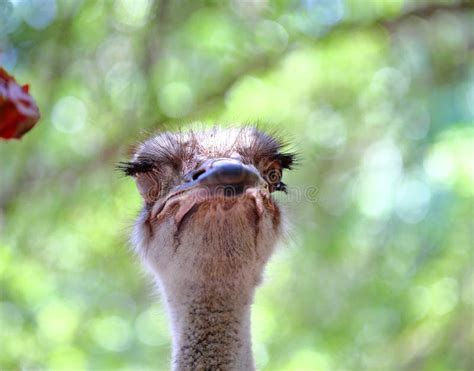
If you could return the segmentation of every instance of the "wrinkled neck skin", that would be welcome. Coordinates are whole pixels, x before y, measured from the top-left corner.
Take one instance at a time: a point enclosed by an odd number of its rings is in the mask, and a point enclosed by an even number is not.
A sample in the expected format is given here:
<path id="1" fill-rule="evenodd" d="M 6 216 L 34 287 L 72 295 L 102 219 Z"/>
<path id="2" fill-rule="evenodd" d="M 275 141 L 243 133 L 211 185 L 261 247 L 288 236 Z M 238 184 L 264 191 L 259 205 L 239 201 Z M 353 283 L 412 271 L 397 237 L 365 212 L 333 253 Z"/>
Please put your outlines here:
<path id="1" fill-rule="evenodd" d="M 148 214 L 144 212 L 137 222 L 134 237 L 134 243 L 145 265 L 154 276 L 159 286 L 171 320 L 173 347 L 172 370 L 254 370 L 251 347 L 250 324 L 250 308 L 256 287 L 260 283 L 264 267 L 274 249 L 275 244 L 280 235 L 279 210 L 257 214 L 251 198 L 224 207 L 220 204 L 209 203 L 197 208 L 178 224 L 172 216 L 150 223 Z"/>
<path id="2" fill-rule="evenodd" d="M 237 296 L 226 290 L 204 287 L 191 283 L 177 294 L 164 291 L 173 329 L 173 370 L 200 370 L 209 369 L 232 370 L 254 370 L 254 364 L 252 356 L 250 332 L 250 306 L 253 294 L 253 287 Z"/>

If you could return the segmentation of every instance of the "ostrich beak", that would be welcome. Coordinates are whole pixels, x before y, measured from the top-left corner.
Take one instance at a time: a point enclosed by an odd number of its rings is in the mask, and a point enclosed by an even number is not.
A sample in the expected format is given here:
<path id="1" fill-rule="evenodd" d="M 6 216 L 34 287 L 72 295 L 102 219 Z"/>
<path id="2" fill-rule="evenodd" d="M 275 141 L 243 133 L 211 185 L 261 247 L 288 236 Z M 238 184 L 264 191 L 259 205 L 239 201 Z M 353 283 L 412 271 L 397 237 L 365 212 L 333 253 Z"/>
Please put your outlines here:
<path id="1" fill-rule="evenodd" d="M 263 209 L 262 205 L 258 204 L 257 197 L 254 195 L 263 188 L 268 192 L 265 181 L 255 167 L 251 165 L 243 164 L 240 160 L 225 158 L 209 159 L 197 169 L 190 172 L 184 178 L 184 183 L 174 188 L 166 198 L 155 205 L 152 211 L 152 217 L 158 216 L 165 208 L 168 203 L 180 202 L 180 207 L 175 216 L 177 224 L 189 210 L 197 203 L 218 195 L 225 197 L 233 197 L 241 195 L 245 193 L 250 195 L 255 199 L 257 210 L 260 216 Z M 192 196 L 187 198 L 188 191 L 192 191 Z"/>
<path id="2" fill-rule="evenodd" d="M 255 187 L 265 183 L 255 166 L 244 164 L 239 160 L 227 158 L 209 159 L 197 169 L 190 172 L 184 178 L 184 183 L 175 188 L 173 193 L 180 193 L 192 188 L 200 188 L 215 191 L 222 191 L 226 194 L 235 196 L 242 193 L 247 189 Z"/>
<path id="3" fill-rule="evenodd" d="M 194 172 L 194 180 L 198 186 L 224 186 L 239 186 L 243 188 L 248 187 L 252 187 L 258 185 L 261 180 L 259 172 L 252 165 L 246 165 L 239 161 L 234 159 L 218 159 L 209 161 Z"/>

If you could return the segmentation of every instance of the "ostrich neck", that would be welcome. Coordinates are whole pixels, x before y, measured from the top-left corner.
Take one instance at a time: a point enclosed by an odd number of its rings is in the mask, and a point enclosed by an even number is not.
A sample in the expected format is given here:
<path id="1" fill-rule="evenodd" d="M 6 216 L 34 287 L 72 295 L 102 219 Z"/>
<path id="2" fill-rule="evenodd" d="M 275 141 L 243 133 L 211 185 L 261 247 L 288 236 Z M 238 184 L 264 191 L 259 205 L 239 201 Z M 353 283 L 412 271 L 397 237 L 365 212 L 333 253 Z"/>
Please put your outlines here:
<path id="1" fill-rule="evenodd" d="M 167 296 L 167 301 L 172 319 L 173 339 L 173 370 L 200 370 L 209 369 L 232 370 L 254 370 L 251 348 L 250 327 L 250 306 L 254 289 L 245 290 L 240 292 L 233 289 L 226 290 L 221 287 L 203 287 L 195 283 L 190 284 L 179 295 Z"/>

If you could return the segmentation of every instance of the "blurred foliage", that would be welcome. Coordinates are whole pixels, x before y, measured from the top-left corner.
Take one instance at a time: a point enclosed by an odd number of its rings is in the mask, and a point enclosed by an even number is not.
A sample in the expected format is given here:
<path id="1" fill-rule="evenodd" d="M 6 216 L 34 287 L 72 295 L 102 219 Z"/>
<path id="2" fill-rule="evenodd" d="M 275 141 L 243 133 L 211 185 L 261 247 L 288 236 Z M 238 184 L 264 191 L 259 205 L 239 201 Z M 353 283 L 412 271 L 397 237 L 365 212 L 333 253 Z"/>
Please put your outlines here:
<path id="1" fill-rule="evenodd" d="M 20 142 L 0 142 L 0 370 L 168 369 L 170 353 L 170 341 L 166 316 L 129 248 L 126 236 L 141 203 L 133 182 L 114 171 L 114 164 L 127 157 L 128 148 L 147 133 L 196 121 L 205 123 L 263 122 L 291 137 L 302 159 L 300 168 L 285 176 L 291 193 L 283 198 L 293 229 L 268 268 L 266 283 L 259 289 L 253 310 L 254 351 L 259 369 L 269 370 L 474 370 L 474 273 L 473 266 L 474 126 L 474 11 L 472 3 L 459 1 L 357 0 L 272 0 L 196 1 L 136 0 L 0 0 L 0 63 L 22 83 L 29 83 L 42 113 L 42 121 Z M 304 192 L 317 186 L 316 198 Z"/>

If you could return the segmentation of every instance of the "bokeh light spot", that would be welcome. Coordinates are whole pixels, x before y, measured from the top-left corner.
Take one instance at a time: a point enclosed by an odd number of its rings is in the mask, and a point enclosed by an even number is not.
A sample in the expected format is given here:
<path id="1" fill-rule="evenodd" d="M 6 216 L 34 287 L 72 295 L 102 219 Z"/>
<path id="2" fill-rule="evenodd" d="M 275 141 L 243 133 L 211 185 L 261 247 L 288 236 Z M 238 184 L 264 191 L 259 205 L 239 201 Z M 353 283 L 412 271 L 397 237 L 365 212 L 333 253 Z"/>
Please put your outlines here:
<path id="1" fill-rule="evenodd" d="M 355 187 L 357 200 L 362 213 L 371 217 L 379 217 L 386 216 L 392 210 L 395 185 L 402 171 L 402 159 L 401 154 L 397 146 L 391 140 L 384 140 L 374 144 L 367 149 L 363 157 L 361 172 L 357 186 Z"/>
<path id="2" fill-rule="evenodd" d="M 307 133 L 311 139 L 313 141 L 322 147 L 331 148 L 341 147 L 346 142 L 347 132 L 344 120 L 341 116 L 330 108 L 326 107 L 321 110 L 313 112 L 309 117 L 307 123 Z"/>
<path id="3" fill-rule="evenodd" d="M 152 5 L 153 1 L 151 0 L 116 0 L 114 3 L 114 11 L 116 19 L 121 23 L 129 27 L 133 28 L 137 28 L 141 27 L 145 25 L 148 19 Z"/>
<path id="4" fill-rule="evenodd" d="M 427 215 L 431 197 L 431 192 L 429 187 L 423 182 L 419 180 L 406 178 L 408 179 L 403 179 L 396 192 L 395 210 L 397 214 L 404 222 L 411 223 L 416 223 L 422 220 Z"/>
<path id="5" fill-rule="evenodd" d="M 265 366 L 269 361 L 269 356 L 267 348 L 264 343 L 257 341 L 252 341 L 252 350 L 254 354 L 255 361 L 257 370 L 258 369 L 263 369 Z"/>
<path id="6" fill-rule="evenodd" d="M 135 328 L 138 339 L 143 343 L 152 346 L 157 346 L 165 344 L 169 341 L 169 332 L 167 320 L 164 313 L 156 307 L 151 307 L 151 308 L 141 313 L 138 317 L 135 323 Z"/>
<path id="7" fill-rule="evenodd" d="M 62 132 L 69 133 L 74 133 L 80 131 L 85 126 L 87 118 L 87 110 L 83 101 L 78 98 L 71 96 L 66 96 L 57 101 L 53 108 L 51 119 L 56 129 Z"/>
<path id="8" fill-rule="evenodd" d="M 332 370 L 333 368 L 331 365 L 331 360 L 330 356 L 325 353 L 308 348 L 297 351 L 293 356 L 290 361 L 283 369 L 288 371 L 293 370 Z"/>
<path id="9" fill-rule="evenodd" d="M 41 307 L 37 316 L 38 325 L 41 335 L 51 341 L 61 343 L 68 342 L 73 336 L 78 324 L 79 318 L 79 314 L 76 309 L 64 302 L 55 300 Z"/>
<path id="10" fill-rule="evenodd" d="M 451 277 L 445 277 L 435 282 L 431 287 L 429 291 L 432 303 L 433 303 L 432 310 L 436 315 L 442 315 L 446 314 L 454 309 L 458 302 L 459 297 L 458 290 L 458 285 L 457 280 Z"/>
<path id="11" fill-rule="evenodd" d="M 186 83 L 182 82 L 173 82 L 164 86 L 160 94 L 160 107 L 165 114 L 170 117 L 177 118 L 185 116 L 192 108 L 194 101 L 193 94 L 190 88 Z"/>
<path id="12" fill-rule="evenodd" d="M 254 305 L 252 313 L 252 318 L 253 332 L 256 340 L 261 342 L 266 343 L 272 339 L 275 334 L 277 327 L 277 322 L 274 316 L 274 312 L 269 308 L 265 306 L 260 306 Z"/>
<path id="13" fill-rule="evenodd" d="M 287 47 L 289 36 L 287 32 L 284 27 L 280 24 L 276 22 L 265 20 L 258 25 L 256 32 L 256 38 L 258 45 L 266 49 L 273 51 L 283 51 Z"/>
<path id="14" fill-rule="evenodd" d="M 49 356 L 49 361 L 48 368 L 52 370 L 82 370 L 86 369 L 86 356 L 82 351 L 77 348 L 69 346 L 61 346 L 53 350 Z"/>
<path id="15" fill-rule="evenodd" d="M 435 148 L 431 151 L 430 151 L 424 161 L 424 168 L 426 172 L 431 179 L 435 181 L 441 182 L 449 185 L 452 181 L 452 175 L 454 171 L 454 166 L 452 156 L 448 151 L 442 148 Z"/>
<path id="16" fill-rule="evenodd" d="M 17 49 L 12 46 L 8 44 L 2 43 L 0 40 L 0 65 L 8 70 L 11 70 L 16 65 L 18 54 Z M 0 35 L 1 33 L 1 28 L 0 30 Z"/>
<path id="17" fill-rule="evenodd" d="M 21 21 L 18 4 L 14 6 L 10 1 L 0 1 L 0 35 L 6 35 L 14 31 L 19 25 Z"/>
<path id="18" fill-rule="evenodd" d="M 132 333 L 128 322 L 120 317 L 116 316 L 108 316 L 94 320 L 91 325 L 91 329 L 92 335 L 96 343 L 103 348 L 109 351 L 116 352 L 120 352 L 126 350 L 130 343 Z"/>
<path id="19" fill-rule="evenodd" d="M 32 27 L 32 28 L 40 30 L 46 28 L 54 19 L 56 17 L 57 9 L 56 0 L 23 0 L 19 2 L 19 6 L 21 6 L 22 11 L 21 13 L 26 23 Z"/>

